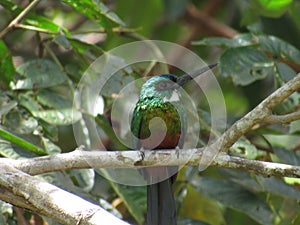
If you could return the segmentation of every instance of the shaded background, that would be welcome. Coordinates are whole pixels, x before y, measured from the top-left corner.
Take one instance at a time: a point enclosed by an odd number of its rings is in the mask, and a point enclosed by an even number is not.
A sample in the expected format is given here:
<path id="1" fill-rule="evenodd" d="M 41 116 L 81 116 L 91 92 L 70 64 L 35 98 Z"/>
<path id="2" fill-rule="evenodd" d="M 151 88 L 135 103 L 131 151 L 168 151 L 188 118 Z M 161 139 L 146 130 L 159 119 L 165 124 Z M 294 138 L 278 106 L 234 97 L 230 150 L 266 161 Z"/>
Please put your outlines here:
<path id="1" fill-rule="evenodd" d="M 164 65 L 154 64 L 133 65 L 126 71 L 121 71 L 107 83 L 107 90 L 100 95 L 103 105 L 99 105 L 98 115 L 89 115 L 73 105 L 74 93 L 84 72 L 92 62 L 107 51 L 122 44 L 138 40 L 153 39 L 175 42 L 192 50 L 208 63 L 221 62 L 216 74 L 222 88 L 226 103 L 228 120 L 228 126 L 253 108 L 273 91 L 300 71 L 300 1 L 293 0 L 277 1 L 272 0 L 236 1 L 223 0 L 179 1 L 164 0 L 140 1 L 136 0 L 118 1 L 71 1 L 42 1 L 35 7 L 15 26 L 7 28 L 9 23 L 28 5 L 28 1 L 0 0 L 0 120 L 0 153 L 2 157 L 18 158 L 72 151 L 77 147 L 73 133 L 72 124 L 83 118 L 95 119 L 105 147 L 110 150 L 127 149 L 118 140 L 110 127 L 112 123 L 118 123 L 110 114 L 111 106 L 120 89 L 129 82 L 137 78 L 155 75 L 167 69 Z M 213 225 L 234 224 L 300 224 L 299 192 L 299 179 L 283 178 L 285 179 L 267 178 L 245 172 L 215 168 L 211 168 L 199 174 L 196 168 L 188 167 L 181 171 L 175 185 L 179 224 L 209 224 Z M 145 189 L 123 186 L 107 181 L 92 170 L 80 170 L 45 174 L 41 177 L 59 186 L 98 204 L 134 224 L 143 224 L 145 208 Z M 263 125 L 252 130 L 231 148 L 231 154 L 252 159 L 279 162 L 295 165 L 300 165 L 299 120 L 290 124 L 271 126 Z M 0 224 L 22 224 L 22 218 L 32 224 L 57 224 L 50 219 L 37 216 L 0 201 Z M 204 146 L 210 133 L 210 112 L 203 97 L 199 107 L 201 133 L 199 146 Z M 299 110 L 299 94 L 295 93 L 285 102 L 275 109 L 276 113 L 281 114 Z M 88 149 L 94 134 L 83 134 L 82 139 Z M 186 88 L 189 93 L 193 93 L 195 85 L 191 84 Z M 170 67 L 168 71 L 180 75 L 181 71 Z M 176 57 L 180 60 L 181 55 L 179 51 Z M 83 130 L 89 125 L 81 124 Z M 72 121 L 72 114 L 75 110 L 75 117 Z"/>

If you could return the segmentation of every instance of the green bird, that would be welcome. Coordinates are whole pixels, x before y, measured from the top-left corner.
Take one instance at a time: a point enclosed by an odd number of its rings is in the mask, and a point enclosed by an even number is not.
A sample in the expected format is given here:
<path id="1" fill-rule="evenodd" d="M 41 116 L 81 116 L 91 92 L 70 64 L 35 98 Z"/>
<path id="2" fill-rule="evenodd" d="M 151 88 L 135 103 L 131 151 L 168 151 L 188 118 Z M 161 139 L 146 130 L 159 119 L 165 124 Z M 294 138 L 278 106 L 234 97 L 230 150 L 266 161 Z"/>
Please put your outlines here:
<path id="1" fill-rule="evenodd" d="M 131 130 L 133 134 L 137 139 L 135 146 L 136 149 L 173 149 L 177 147 L 182 148 L 183 146 L 187 125 L 187 116 L 185 111 L 181 102 L 180 89 L 186 82 L 218 65 L 213 64 L 188 74 L 179 77 L 171 74 L 164 74 L 153 77 L 144 83 L 141 89 L 139 100 L 136 105 L 133 114 L 131 122 Z M 176 225 L 176 206 L 173 191 L 173 183 L 175 183 L 178 167 L 176 166 L 150 167 L 139 170 L 147 182 L 147 208 L 146 225 Z"/>

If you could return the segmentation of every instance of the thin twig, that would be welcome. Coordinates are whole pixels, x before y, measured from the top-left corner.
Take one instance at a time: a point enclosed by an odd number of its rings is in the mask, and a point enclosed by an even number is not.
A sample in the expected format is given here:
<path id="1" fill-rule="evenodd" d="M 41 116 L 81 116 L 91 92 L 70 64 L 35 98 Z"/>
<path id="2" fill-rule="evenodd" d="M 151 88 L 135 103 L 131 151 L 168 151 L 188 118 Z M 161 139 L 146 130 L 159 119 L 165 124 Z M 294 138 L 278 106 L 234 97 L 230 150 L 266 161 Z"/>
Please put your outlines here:
<path id="1" fill-rule="evenodd" d="M 13 29 L 14 29 L 15 25 L 19 23 L 26 15 L 27 14 L 38 4 L 40 0 L 33 0 L 33 1 L 29 3 L 19 15 L 9 23 L 7 27 L 0 32 L 0 39 L 2 38 L 9 32 Z"/>
<path id="2" fill-rule="evenodd" d="M 298 120 L 300 120 L 300 111 L 297 111 L 295 112 L 283 115 L 271 115 L 265 118 L 264 121 L 265 123 L 272 124 L 283 124 L 292 122 Z"/>
<path id="3" fill-rule="evenodd" d="M 189 5 L 187 9 L 185 18 L 189 23 L 194 24 L 202 31 L 207 33 L 210 35 L 215 36 L 219 36 L 231 38 L 237 35 L 238 33 L 237 31 L 223 23 L 221 23 L 215 20 L 206 14 L 204 13 L 199 12 L 195 6 L 191 4 L 192 5 Z"/>
<path id="4" fill-rule="evenodd" d="M 64 71 L 64 67 L 63 66 L 60 62 L 56 55 L 55 54 L 49 46 L 48 43 L 44 42 L 46 43 L 43 44 L 45 48 L 53 60 L 57 65 L 61 71 Z"/>

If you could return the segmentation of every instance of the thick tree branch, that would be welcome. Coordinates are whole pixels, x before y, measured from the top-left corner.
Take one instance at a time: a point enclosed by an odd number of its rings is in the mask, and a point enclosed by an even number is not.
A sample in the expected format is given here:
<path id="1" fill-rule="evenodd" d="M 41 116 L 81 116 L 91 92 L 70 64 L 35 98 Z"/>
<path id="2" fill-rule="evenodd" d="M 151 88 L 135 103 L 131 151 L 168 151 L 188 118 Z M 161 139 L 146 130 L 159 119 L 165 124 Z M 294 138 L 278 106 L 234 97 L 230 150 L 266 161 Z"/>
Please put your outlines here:
<path id="1" fill-rule="evenodd" d="M 212 144 L 212 147 L 219 147 L 223 151 L 227 151 L 237 140 L 251 129 L 255 125 L 259 123 L 266 122 L 266 123 L 270 122 L 270 117 L 272 114 L 272 109 L 277 105 L 281 103 L 293 93 L 300 89 L 300 73 L 291 80 L 281 87 L 275 91 L 251 111 L 242 118 L 236 122 L 225 132 L 224 132 L 220 138 L 218 138 L 216 142 Z M 281 122 L 285 124 L 285 121 Z M 284 116 L 282 114 L 281 118 Z"/>
<path id="2" fill-rule="evenodd" d="M 81 198 L 68 192 L 58 188 L 46 182 L 34 177 L 28 175 L 16 169 L 9 165 L 2 162 L 0 165 L 0 199 L 13 204 L 33 211 L 39 214 L 50 217 L 63 224 L 97 225 L 104 224 L 116 224 L 123 225 L 127 224 L 98 206 L 88 202 Z"/>
<path id="3" fill-rule="evenodd" d="M 34 175 L 55 171 L 70 169 L 101 168 L 133 168 L 137 169 L 142 167 L 174 165 L 191 165 L 198 166 L 203 153 L 203 148 L 201 149 L 169 150 L 146 150 L 142 152 L 133 150 L 129 151 L 88 151 L 76 150 L 72 152 L 51 156 L 47 156 L 20 160 L 4 159 L 0 159 L 0 165 L 4 163 L 8 164 L 29 174 Z M 252 160 L 228 155 L 222 152 L 213 160 L 212 165 L 226 168 L 237 169 L 241 169 L 266 176 L 289 177 L 296 177 L 300 178 L 300 167 L 277 163 Z"/>

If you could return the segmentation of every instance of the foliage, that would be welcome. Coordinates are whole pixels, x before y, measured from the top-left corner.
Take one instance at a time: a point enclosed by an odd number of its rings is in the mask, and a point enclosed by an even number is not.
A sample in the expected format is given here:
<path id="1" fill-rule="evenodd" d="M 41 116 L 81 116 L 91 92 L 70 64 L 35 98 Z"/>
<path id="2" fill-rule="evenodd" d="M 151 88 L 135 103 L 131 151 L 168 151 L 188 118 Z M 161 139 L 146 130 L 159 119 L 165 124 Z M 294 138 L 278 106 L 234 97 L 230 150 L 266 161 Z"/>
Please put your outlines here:
<path id="1" fill-rule="evenodd" d="M 89 64 L 110 49 L 135 40 L 156 39 L 171 41 L 188 46 L 197 54 L 208 61 L 220 61 L 218 79 L 224 94 L 228 115 L 228 126 L 241 117 L 269 94 L 296 75 L 300 70 L 300 33 L 299 2 L 290 0 L 280 1 L 271 0 L 239 1 L 224 1 L 223 6 L 217 1 L 161 1 L 157 0 L 144 2 L 136 0 L 122 1 L 76 0 L 50 1 L 42 1 L 6 34 L 2 33 L 5 28 L 25 7 L 22 1 L 0 0 L 0 36 L 0 81 L 0 156 L 10 158 L 25 158 L 71 151 L 76 148 L 71 125 L 76 124 L 84 118 L 95 118 L 107 149 L 120 149 L 125 147 L 117 141 L 110 124 L 114 122 L 109 112 L 121 86 L 149 71 L 153 73 L 163 70 L 161 65 L 133 65 L 121 71 L 107 83 L 107 92 L 101 96 L 104 102 L 104 112 L 99 115 L 91 115 L 79 108 L 73 101 L 79 81 Z M 200 174 L 196 168 L 186 168 L 180 172 L 175 186 L 178 205 L 179 224 L 250 224 L 279 225 L 300 223 L 300 208 L 297 202 L 300 198 L 299 179 L 266 178 L 250 173 L 211 168 Z M 96 203 L 135 224 L 143 224 L 145 210 L 145 189 L 119 185 L 108 181 L 92 170 L 83 170 L 47 174 L 40 177 Z M 265 125 L 253 129 L 231 148 L 231 154 L 254 159 L 300 165 L 300 132 L 299 120 L 286 125 Z M 200 12 L 212 6 L 217 9 L 213 17 L 240 32 L 234 37 L 209 37 L 210 32 L 205 33 L 205 29 L 197 29 L 188 23 L 186 18 L 187 10 L 194 3 Z M 0 201 L 0 224 L 16 224 L 16 215 L 11 205 Z M 283 114 L 299 110 L 300 94 L 296 93 L 276 109 L 276 113 Z M 202 116 L 201 139 L 205 144 L 210 116 Z M 82 133 L 82 137 L 87 146 L 94 136 Z M 199 115 L 206 115 L 207 107 L 199 105 Z M 87 129 L 87 124 L 79 123 L 83 132 Z M 122 64 L 124 59 L 116 58 L 114 62 Z M 56 223 L 47 218 L 48 225 Z"/>

